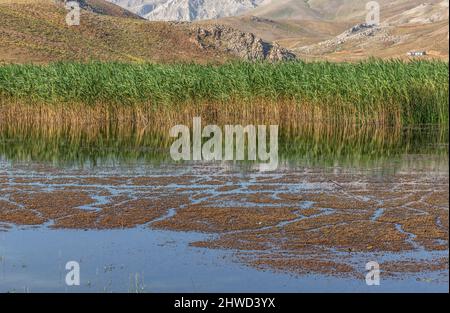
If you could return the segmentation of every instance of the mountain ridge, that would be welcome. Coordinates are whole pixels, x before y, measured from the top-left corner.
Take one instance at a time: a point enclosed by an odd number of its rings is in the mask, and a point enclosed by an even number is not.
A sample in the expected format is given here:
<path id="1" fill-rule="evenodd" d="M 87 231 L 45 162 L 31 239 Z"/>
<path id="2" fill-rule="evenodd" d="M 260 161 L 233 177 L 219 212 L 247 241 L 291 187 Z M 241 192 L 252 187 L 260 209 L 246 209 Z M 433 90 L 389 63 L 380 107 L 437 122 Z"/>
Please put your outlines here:
<path id="1" fill-rule="evenodd" d="M 215 19 L 224 17 L 237 15 L 254 8 L 268 1 L 268 0 L 183 0 L 107 0 L 149 20 L 156 21 L 190 21 L 210 19 Z"/>
<path id="2" fill-rule="evenodd" d="M 410 58 L 407 52 L 420 50 L 429 52 L 421 58 L 436 58 L 448 60 L 448 30 L 449 20 L 448 16 L 449 0 L 443 0 L 381 0 L 377 1 L 380 5 L 380 28 L 346 38 L 345 33 L 353 28 L 366 22 L 367 10 L 365 6 L 367 2 L 354 0 L 310 0 L 306 1 L 286 0 L 277 0 L 246 12 L 239 16 L 224 18 L 211 22 L 225 24 L 257 35 L 263 38 L 280 44 L 296 53 L 298 57 L 307 60 L 352 61 L 373 57 L 386 58 Z"/>
<path id="3" fill-rule="evenodd" d="M 211 31 L 200 25 L 188 23 L 153 22 L 142 19 L 102 0 L 84 0 L 81 4 L 80 26 L 69 26 L 66 22 L 67 10 L 62 1 L 42 0 L 0 0 L 0 63 L 45 63 L 59 61 L 110 61 L 133 62 L 170 63 L 176 62 L 217 63 L 240 59 L 253 60 L 276 60 L 292 58 L 292 54 L 286 50 L 254 35 L 226 27 L 215 28 Z"/>

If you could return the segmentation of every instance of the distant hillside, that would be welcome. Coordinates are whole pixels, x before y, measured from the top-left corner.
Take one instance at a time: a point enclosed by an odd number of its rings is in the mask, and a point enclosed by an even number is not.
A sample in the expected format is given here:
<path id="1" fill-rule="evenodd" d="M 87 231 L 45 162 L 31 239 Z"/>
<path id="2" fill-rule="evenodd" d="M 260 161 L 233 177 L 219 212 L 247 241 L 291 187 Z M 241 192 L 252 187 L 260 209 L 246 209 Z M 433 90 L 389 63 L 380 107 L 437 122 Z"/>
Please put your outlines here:
<path id="1" fill-rule="evenodd" d="M 407 52 L 417 50 L 427 51 L 428 55 L 423 58 L 438 58 L 448 60 L 448 52 L 449 0 L 378 0 L 380 7 L 380 26 L 368 31 L 350 31 L 357 25 L 363 24 L 366 20 L 367 11 L 365 7 L 367 1 L 355 0 L 273 0 L 239 16 L 226 18 L 216 21 L 257 35 L 267 40 L 274 41 L 294 51 L 302 59 L 325 59 L 337 61 L 363 59 L 371 56 L 385 58 L 397 57 L 408 58 Z"/>
<path id="2" fill-rule="evenodd" d="M 156 21 L 189 21 L 211 19 L 237 15 L 270 1 L 271 0 L 137 0 L 106 0 L 112 3 L 116 4 L 133 12 L 149 20 Z"/>
<path id="3" fill-rule="evenodd" d="M 63 60 L 109 60 L 143 62 L 222 62 L 232 59 L 290 59 L 294 56 L 282 47 L 288 48 L 299 57 L 306 60 L 354 61 L 370 57 L 393 58 L 406 58 L 409 51 L 426 51 L 427 55 L 419 58 L 436 58 L 448 60 L 449 52 L 448 46 L 449 0 L 379 0 L 381 7 L 380 25 L 371 29 L 362 28 L 366 15 L 365 2 L 358 0 L 228 0 L 216 5 L 216 9 L 228 6 L 233 9 L 226 12 L 242 15 L 190 23 L 184 22 L 151 22 L 116 5 L 103 0 L 81 0 L 82 12 L 81 25 L 69 27 L 65 22 L 67 11 L 60 0 L 0 0 L 0 62 L 33 62 L 40 63 Z M 189 8 L 207 8 L 212 2 L 204 0 L 172 0 L 173 4 L 187 4 Z M 127 5 L 147 4 L 147 0 L 126 0 Z M 156 3 L 168 3 L 168 0 L 150 0 Z M 241 12 L 240 5 L 249 7 Z"/>
<path id="4" fill-rule="evenodd" d="M 68 26 L 65 22 L 67 11 L 62 2 L 47 0 L 0 0 L 0 63 L 24 63 L 28 62 L 41 63 L 66 60 L 79 61 L 96 60 L 146 62 L 220 62 L 237 58 L 259 59 L 283 57 L 284 50 L 261 40 L 251 34 L 245 34 L 223 27 L 220 34 L 216 34 L 217 28 L 207 29 L 186 23 L 151 22 L 143 19 L 117 6 L 101 0 L 88 0 L 82 1 L 81 21 L 79 26 Z"/>
<path id="5" fill-rule="evenodd" d="M 90 11 L 95 13 L 112 16 L 129 18 L 142 19 L 139 15 L 135 14 L 128 10 L 121 7 L 105 1 L 103 0 L 77 0 L 82 8 Z M 64 2 L 60 0 L 59 1 Z"/>
<path id="6" fill-rule="evenodd" d="M 412 51 L 424 51 L 427 55 L 420 58 L 431 58 L 448 59 L 449 54 L 448 41 L 449 13 L 449 1 L 445 0 L 415 5 L 415 1 L 405 2 L 400 11 L 400 4 L 388 6 L 391 10 L 381 10 L 382 15 L 379 25 L 372 27 L 365 26 L 363 20 L 330 39 L 306 46 L 300 43 L 295 46 L 291 46 L 295 51 L 305 58 L 309 58 L 337 60 L 356 60 L 373 56 L 385 58 L 393 57 L 400 58 L 410 58 L 407 54 Z"/>
<path id="7" fill-rule="evenodd" d="M 348 21 L 350 20 L 359 21 L 365 17 L 367 13 L 366 6 L 367 1 L 357 0 L 305 0 L 301 1 L 295 0 L 272 0 L 252 10 L 245 14 L 281 20 L 290 19 L 309 19 L 336 20 L 334 21 L 343 20 Z M 377 0 L 381 8 L 381 18 L 384 19 L 391 17 L 426 2 L 431 3 L 437 3 L 443 0 Z"/>

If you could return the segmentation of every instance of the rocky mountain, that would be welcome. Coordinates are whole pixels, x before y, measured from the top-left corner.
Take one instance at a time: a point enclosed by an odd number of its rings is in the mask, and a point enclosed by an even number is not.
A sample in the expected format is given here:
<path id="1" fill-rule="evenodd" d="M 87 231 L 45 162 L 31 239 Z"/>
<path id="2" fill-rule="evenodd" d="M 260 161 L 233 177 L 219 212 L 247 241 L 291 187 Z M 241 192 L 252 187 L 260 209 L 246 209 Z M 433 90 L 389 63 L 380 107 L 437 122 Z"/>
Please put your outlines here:
<path id="1" fill-rule="evenodd" d="M 272 62 L 293 60 L 297 58 L 293 53 L 286 49 L 281 47 L 277 44 L 266 42 L 251 33 L 247 33 L 221 25 L 210 25 L 208 26 L 193 26 L 194 34 L 193 38 L 197 45 L 203 49 L 216 49 L 221 51 L 230 53 L 242 59 L 251 60 L 267 60 Z"/>
<path id="2" fill-rule="evenodd" d="M 272 0 L 107 0 L 110 2 L 120 6 L 149 20 L 158 21 L 189 21 L 211 19 L 237 15 L 271 1 Z"/>
<path id="3" fill-rule="evenodd" d="M 167 63 L 176 62 L 217 63 L 238 59 L 279 61 L 295 58 L 289 51 L 247 32 L 242 32 L 230 27 L 203 25 L 185 22 L 169 22 L 147 21 L 113 4 L 100 0 L 80 0 L 81 7 L 80 26 L 69 26 L 66 22 L 67 11 L 62 0 L 0 0 L 0 63 L 45 63 L 57 61 L 87 61 L 91 60 L 110 61 Z"/>
<path id="4" fill-rule="evenodd" d="M 326 58 L 334 60 L 355 60 L 372 56 L 385 58 L 389 57 L 404 58 L 410 58 L 410 54 L 415 51 L 419 51 L 422 58 L 435 58 L 448 59 L 449 51 L 448 47 L 449 7 L 449 0 L 443 0 L 410 5 L 399 11 L 395 10 L 389 15 L 385 11 L 385 18 L 380 20 L 379 25 L 371 25 L 364 23 L 359 23 L 329 39 L 308 45 L 299 45 L 292 49 L 304 58 L 316 58 L 321 59 Z"/>
<path id="5" fill-rule="evenodd" d="M 133 13 L 121 7 L 107 2 L 103 0 L 77 0 L 81 8 L 88 11 L 99 14 L 120 17 L 139 19 L 142 18 L 138 15 Z M 57 3 L 64 4 L 65 0 L 53 0 Z"/>
<path id="6" fill-rule="evenodd" d="M 407 52 L 416 51 L 427 51 L 427 55 L 420 58 L 437 58 L 448 60 L 449 52 L 448 44 L 449 10 L 449 0 L 377 0 L 380 6 L 380 24 L 375 27 L 369 27 L 365 25 L 368 12 L 365 4 L 369 1 L 353 0 L 275 0 L 263 4 L 238 16 L 222 18 L 213 23 L 219 23 L 251 33 L 270 41 L 275 42 L 293 51 L 300 58 L 310 60 L 354 61 L 369 57 L 392 58 L 410 58 Z"/>
<path id="7" fill-rule="evenodd" d="M 311 60 L 354 61 L 370 57 L 391 58 L 410 58 L 408 51 L 427 51 L 426 55 L 420 58 L 437 58 L 448 60 L 449 20 L 449 0 L 384 0 L 380 0 L 380 25 L 370 27 L 364 23 L 367 12 L 364 1 L 358 0 L 128 0 L 79 0 L 83 9 L 80 27 L 68 27 L 65 23 L 66 10 L 61 0 L 0 0 L 0 62 L 46 62 L 64 60 L 108 60 L 150 62 L 220 62 L 238 58 L 252 60 L 288 60 L 294 58 L 293 51 L 300 59 Z M 171 22 L 149 21 L 141 17 L 151 14 L 155 19 L 196 20 L 193 22 Z M 241 14 L 210 20 L 197 21 L 196 19 L 225 16 L 230 14 Z M 114 2 L 133 9 L 136 14 L 122 8 Z"/>

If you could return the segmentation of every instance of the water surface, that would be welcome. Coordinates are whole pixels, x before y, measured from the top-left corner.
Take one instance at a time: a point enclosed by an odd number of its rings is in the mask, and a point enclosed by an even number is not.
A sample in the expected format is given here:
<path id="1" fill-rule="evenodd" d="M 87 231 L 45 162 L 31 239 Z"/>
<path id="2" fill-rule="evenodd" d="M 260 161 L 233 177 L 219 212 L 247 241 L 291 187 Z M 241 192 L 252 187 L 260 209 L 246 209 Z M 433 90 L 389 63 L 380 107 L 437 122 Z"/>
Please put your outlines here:
<path id="1" fill-rule="evenodd" d="M 431 125 L 401 129 L 351 128 L 330 129 L 313 127 L 303 132 L 282 131 L 280 138 L 280 168 L 277 172 L 261 173 L 255 171 L 256 164 L 250 162 L 232 163 L 173 163 L 169 155 L 170 139 L 150 131 L 110 129 L 93 133 L 85 129 L 38 130 L 29 128 L 0 131 L 0 183 L 3 193 L 1 199 L 9 202 L 15 193 L 31 196 L 37 193 L 60 192 L 68 188 L 83 189 L 95 195 L 95 204 L 78 207 L 89 212 L 109 204 L 109 196 L 129 196 L 139 200 L 142 194 L 157 192 L 190 196 L 191 205 L 210 200 L 217 207 L 233 205 L 244 210 L 250 206 L 265 207 L 277 207 L 273 204 L 267 204 L 232 200 L 237 197 L 270 195 L 276 199 L 282 193 L 301 194 L 316 190 L 336 190 L 340 177 L 355 177 L 346 184 L 386 185 L 401 180 L 403 176 L 412 177 L 413 187 L 428 184 L 435 179 L 437 183 L 448 183 L 448 131 Z M 395 277 L 383 276 L 381 286 L 367 286 L 365 282 L 365 264 L 374 259 L 380 262 L 399 261 L 417 261 L 425 262 L 448 257 L 448 239 L 441 243 L 446 249 L 428 249 L 417 243 L 414 236 L 400 228 L 410 241 L 412 248 L 402 252 L 383 252 L 345 253 L 332 250 L 334 257 L 343 259 L 357 269 L 357 276 L 351 276 L 321 273 L 300 274 L 295 271 L 278 270 L 274 268 L 259 269 L 242 260 L 235 249 L 215 249 L 192 246 L 192 242 L 198 242 L 214 238 L 215 234 L 192 231 L 159 230 L 148 223 L 124 229 L 53 229 L 54 221 L 35 226 L 0 221 L 0 291 L 9 292 L 75 291 L 170 292 L 379 292 L 448 292 L 448 269 L 428 270 L 401 273 Z M 72 260 L 79 261 L 81 268 L 81 286 L 69 287 L 65 285 L 65 263 Z M 293 173 L 304 178 L 301 183 L 273 182 L 273 190 L 249 191 L 250 187 L 259 186 L 263 180 L 275 180 Z M 131 184 L 132 180 L 147 177 L 173 177 L 173 181 L 156 186 Z M 239 187 L 233 191 L 219 191 L 216 181 L 221 179 L 226 187 Z M 371 217 L 373 223 L 386 213 L 384 209 L 375 209 Z M 156 221 L 172 218 L 180 207 L 169 210 Z M 299 209 L 309 209 L 312 203 L 298 202 Z M 184 176 L 194 176 L 190 181 L 180 183 L 178 179 Z M 284 227 L 298 220 L 280 222 L 277 227 Z M 119 179 L 119 183 L 109 183 L 107 179 Z M 204 195 L 197 201 L 191 195 Z M 445 208 L 448 220 L 448 201 Z"/>

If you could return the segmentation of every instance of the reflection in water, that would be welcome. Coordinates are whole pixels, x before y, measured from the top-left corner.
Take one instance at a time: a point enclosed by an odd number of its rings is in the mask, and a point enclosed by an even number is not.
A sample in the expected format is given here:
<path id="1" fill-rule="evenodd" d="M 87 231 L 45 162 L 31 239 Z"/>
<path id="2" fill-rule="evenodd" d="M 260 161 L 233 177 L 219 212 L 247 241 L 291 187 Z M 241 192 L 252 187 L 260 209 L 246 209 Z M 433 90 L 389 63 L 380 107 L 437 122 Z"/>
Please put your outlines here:
<path id="1" fill-rule="evenodd" d="M 403 128 L 397 127 L 382 127 L 375 125 L 356 126 L 352 125 L 331 125 L 316 123 L 311 123 L 289 128 L 281 127 L 279 139 L 280 160 L 286 164 L 313 166 L 349 166 L 366 167 L 381 166 L 386 161 L 396 161 L 411 155 L 429 155 L 433 161 L 445 166 L 448 159 L 448 130 L 432 125 Z M 14 161 L 26 161 L 51 162 L 56 165 L 71 165 L 94 166 L 105 164 L 157 163 L 170 161 L 169 149 L 174 139 L 168 136 L 168 130 L 156 130 L 150 127 L 125 126 L 112 124 L 100 126 L 86 127 L 47 127 L 43 126 L 11 127 L 3 124 L 0 128 L 0 154 L 4 159 Z"/>
<path id="2" fill-rule="evenodd" d="M 23 126 L 0 124 L 0 258 L 0 291 L 138 291 L 136 286 L 143 280 L 142 291 L 210 291 L 248 291 L 252 292 L 309 291 L 373 291 L 362 278 L 367 260 L 377 260 L 393 277 L 383 276 L 382 288 L 374 291 L 448 291 L 448 204 L 448 130 L 432 125 L 405 128 L 370 125 L 361 126 L 312 123 L 280 128 L 280 158 L 285 165 L 303 166 L 307 169 L 280 168 L 276 173 L 230 171 L 219 166 L 199 164 L 192 167 L 171 163 L 169 149 L 172 141 L 166 129 L 109 123 L 99 126 Z M 64 265 L 67 260 L 82 260 L 83 282 L 79 288 L 71 289 L 64 285 Z M 44 166 L 42 162 L 64 167 Z M 230 249 L 239 253 L 231 258 Z M 380 172 L 395 175 L 378 176 Z M 322 272 L 328 268 L 338 272 Z"/>

